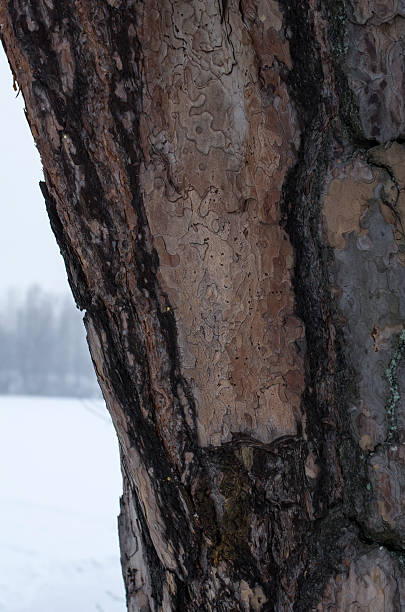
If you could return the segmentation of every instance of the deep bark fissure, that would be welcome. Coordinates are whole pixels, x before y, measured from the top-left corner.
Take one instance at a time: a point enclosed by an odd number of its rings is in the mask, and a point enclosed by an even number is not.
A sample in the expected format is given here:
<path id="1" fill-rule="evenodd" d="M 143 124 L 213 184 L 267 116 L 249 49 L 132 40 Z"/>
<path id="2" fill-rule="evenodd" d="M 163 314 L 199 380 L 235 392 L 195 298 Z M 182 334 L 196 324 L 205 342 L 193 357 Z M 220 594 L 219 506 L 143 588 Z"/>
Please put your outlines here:
<path id="1" fill-rule="evenodd" d="M 304 128 L 296 166 L 289 172 L 284 189 L 284 209 L 286 228 L 295 249 L 295 269 L 294 284 L 298 314 L 305 323 L 307 351 L 307 385 L 303 400 L 308 418 L 307 430 L 309 438 L 309 447 L 314 450 L 323 469 L 312 497 L 316 516 L 307 544 L 309 552 L 306 568 L 309 578 L 301 581 L 302 585 L 294 609 L 307 610 L 317 601 L 329 577 L 343 556 L 344 546 L 328 550 L 326 543 L 338 540 L 337 532 L 349 524 L 342 510 L 333 509 L 337 504 L 342 508 L 340 477 L 336 468 L 339 464 L 338 449 L 341 427 L 342 411 L 345 411 L 345 399 L 341 397 L 340 404 L 335 400 L 347 380 L 339 381 L 339 375 L 347 376 L 347 368 L 341 363 L 332 362 L 341 354 L 331 336 L 334 308 L 329 289 L 328 266 L 329 252 L 320 239 L 321 217 L 321 191 L 331 157 L 333 138 L 329 126 L 334 118 L 335 104 L 322 96 L 322 86 L 326 89 L 319 59 L 314 53 L 315 41 L 307 34 L 313 31 L 314 26 L 307 4 L 299 2 L 299 9 L 286 4 L 286 20 L 293 33 L 290 41 L 294 65 L 289 81 L 292 93 L 303 118 Z M 334 96 L 333 85 L 329 95 Z M 350 538 L 356 537 L 354 532 Z"/>
<path id="2" fill-rule="evenodd" d="M 321 197 L 327 171 L 339 148 L 339 142 L 329 126 L 335 125 L 339 114 L 349 127 L 353 144 L 364 147 L 365 141 L 355 131 L 347 110 L 349 104 L 334 91 L 334 81 L 327 88 L 314 52 L 316 45 L 308 42 L 308 31 L 312 30 L 309 10 L 304 3 L 299 3 L 301 10 L 286 4 L 286 20 L 293 33 L 290 43 L 295 67 L 289 76 L 290 87 L 298 107 L 302 109 L 304 127 L 298 161 L 288 176 L 284 188 L 285 225 L 295 249 L 295 285 L 297 312 L 305 323 L 307 348 L 307 386 L 303 399 L 309 422 L 307 429 L 312 447 L 316 452 L 324 469 L 312 498 L 320 517 L 314 521 L 307 543 L 309 555 L 304 586 L 296 601 L 294 609 L 304 611 L 316 604 L 329 577 L 335 573 L 347 550 L 348 542 L 356 543 L 356 547 L 378 545 L 397 553 L 398 549 L 377 538 L 367 537 L 364 523 L 357 516 L 364 516 L 368 481 L 363 458 L 351 431 L 348 407 L 351 397 L 357 393 L 353 368 L 349 361 L 336 305 L 330 293 L 330 269 L 331 256 L 321 237 Z M 342 85 L 343 78 L 339 66 L 334 62 L 334 72 L 337 86 Z M 328 21 L 332 44 L 341 34 L 333 32 L 334 19 Z M 339 545 L 338 533 L 347 531 L 346 540 Z M 342 14 L 345 10 L 344 5 L 332 8 Z M 375 147 L 376 141 L 369 140 L 366 148 Z M 329 380 L 329 390 L 325 394 L 324 383 Z M 336 469 L 340 463 L 342 467 L 341 477 Z M 328 91 L 329 99 L 322 94 L 322 89 Z"/>

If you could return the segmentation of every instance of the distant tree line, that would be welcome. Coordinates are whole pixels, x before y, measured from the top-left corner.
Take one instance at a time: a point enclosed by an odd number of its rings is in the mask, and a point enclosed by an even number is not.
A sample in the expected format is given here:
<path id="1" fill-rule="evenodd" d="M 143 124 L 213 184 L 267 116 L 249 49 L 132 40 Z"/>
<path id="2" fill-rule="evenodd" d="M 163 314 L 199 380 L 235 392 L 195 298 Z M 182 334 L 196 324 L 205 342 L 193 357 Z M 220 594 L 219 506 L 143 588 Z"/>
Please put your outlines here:
<path id="1" fill-rule="evenodd" d="M 100 394 L 85 337 L 85 331 L 81 314 L 75 307 L 70 296 L 56 296 L 43 292 L 39 287 L 35 286 L 29 289 L 22 298 L 10 293 L 3 302 L 0 312 L 0 393 L 57 396 L 92 397 Z"/>

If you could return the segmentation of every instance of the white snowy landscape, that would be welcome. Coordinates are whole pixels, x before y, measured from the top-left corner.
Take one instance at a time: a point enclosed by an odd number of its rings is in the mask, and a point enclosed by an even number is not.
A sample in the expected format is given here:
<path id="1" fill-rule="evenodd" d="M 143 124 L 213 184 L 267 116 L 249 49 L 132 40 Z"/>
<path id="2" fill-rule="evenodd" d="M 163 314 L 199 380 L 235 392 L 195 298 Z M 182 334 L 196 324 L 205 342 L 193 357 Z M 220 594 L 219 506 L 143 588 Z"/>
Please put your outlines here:
<path id="1" fill-rule="evenodd" d="M 120 566 L 117 527 L 121 481 L 117 439 L 103 401 L 30 397 L 0 396 L 0 612 L 125 612 L 125 598 Z"/>
<path id="2" fill-rule="evenodd" d="M 125 599 L 119 559 L 117 520 L 122 485 L 116 436 L 103 401 L 0 395 L 0 612 L 125 612 Z M 69 390 L 42 384 L 33 374 L 54 360 L 56 368 L 61 359 L 52 350 L 57 348 L 64 357 L 65 377 L 80 381 L 73 370 L 83 374 L 82 351 L 68 341 L 78 334 L 86 334 L 78 312 L 72 313 L 78 324 L 73 328 L 63 319 L 57 339 L 50 348 L 49 329 L 56 329 L 54 311 L 41 305 L 37 310 L 44 320 L 42 327 L 30 311 L 31 335 L 21 320 L 21 306 L 34 303 L 29 288 L 36 284 L 41 290 L 37 295 L 60 294 L 63 301 L 70 292 L 62 259 L 51 229 L 38 183 L 43 177 L 39 156 L 24 115 L 24 99 L 13 90 L 13 78 L 4 54 L 0 49 L 0 128 L 2 139 L 0 178 L 2 189 L 0 203 L 2 222 L 0 226 L 0 384 L 3 392 L 55 393 L 69 395 Z M 75 396 L 84 392 L 75 381 Z M 67 357 L 76 367 L 66 369 Z M 31 390 L 21 384 L 32 380 Z M 12 295 L 22 299 L 9 302 Z M 54 304 L 60 298 L 52 298 L 49 303 Z"/>

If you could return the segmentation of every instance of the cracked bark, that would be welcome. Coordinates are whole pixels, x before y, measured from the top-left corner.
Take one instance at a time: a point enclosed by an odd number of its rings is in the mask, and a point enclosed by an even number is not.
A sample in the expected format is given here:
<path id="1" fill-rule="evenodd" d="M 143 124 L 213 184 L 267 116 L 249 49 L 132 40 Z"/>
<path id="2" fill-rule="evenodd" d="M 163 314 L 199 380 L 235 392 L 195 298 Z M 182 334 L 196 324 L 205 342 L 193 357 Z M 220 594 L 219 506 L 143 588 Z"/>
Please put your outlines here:
<path id="1" fill-rule="evenodd" d="M 48 0 L 0 0 L 2 42 L 26 104 L 27 117 L 43 161 L 45 180 L 41 185 L 51 224 L 63 254 L 76 303 L 83 309 L 92 359 L 120 441 L 124 486 L 119 523 L 122 563 L 129 610 L 401 610 L 405 608 L 403 491 L 405 476 L 402 364 L 405 297 L 403 220 L 405 213 L 404 79 L 400 59 L 405 42 L 404 1 L 230 0 L 226 2 L 167 0 L 80 0 L 63 4 Z"/>

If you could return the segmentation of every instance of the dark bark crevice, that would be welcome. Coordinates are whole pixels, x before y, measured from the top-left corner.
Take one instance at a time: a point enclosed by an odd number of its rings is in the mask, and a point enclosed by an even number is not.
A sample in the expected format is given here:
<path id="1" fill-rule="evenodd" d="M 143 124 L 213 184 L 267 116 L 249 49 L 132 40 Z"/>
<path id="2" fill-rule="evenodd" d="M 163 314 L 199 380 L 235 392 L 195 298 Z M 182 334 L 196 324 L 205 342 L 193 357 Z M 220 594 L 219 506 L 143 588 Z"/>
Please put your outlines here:
<path id="1" fill-rule="evenodd" d="M 92 299 L 88 289 L 83 270 L 78 257 L 71 246 L 67 238 L 61 221 L 58 215 L 55 201 L 48 189 L 46 182 L 41 181 L 39 184 L 45 203 L 52 230 L 57 241 L 62 256 L 65 262 L 69 285 L 72 291 L 77 307 L 81 310 L 85 310 L 90 306 Z"/>
<path id="2" fill-rule="evenodd" d="M 330 271 L 332 256 L 322 237 L 321 201 L 327 171 L 340 145 L 336 138 L 341 138 L 341 130 L 334 131 L 333 126 L 339 127 L 339 112 L 347 123 L 347 104 L 342 98 L 341 80 L 335 65 L 327 83 L 318 52 L 320 45 L 316 38 L 320 33 L 317 29 L 307 2 L 284 3 L 285 24 L 291 31 L 290 45 L 294 65 L 289 78 L 290 91 L 296 103 L 302 123 L 302 135 L 297 164 L 291 169 L 284 186 L 284 204 L 285 226 L 295 250 L 295 272 L 294 279 L 297 313 L 305 323 L 307 354 L 307 386 L 303 398 L 304 409 L 307 416 L 308 449 L 315 453 L 321 467 L 321 474 L 312 492 L 315 516 L 306 544 L 307 552 L 305 578 L 300 578 L 300 593 L 294 605 L 295 610 L 307 610 L 319 600 L 327 581 L 339 569 L 343 571 L 342 560 L 348 549 L 357 554 L 362 547 L 358 526 L 352 517 L 363 514 L 367 480 L 365 466 L 360 457 L 361 453 L 351 431 L 348 408 L 350 399 L 357 394 L 353 370 L 348 357 L 337 308 L 331 293 Z M 329 40 L 332 47 L 343 32 L 335 32 L 335 19 L 316 10 L 329 26 Z"/>

